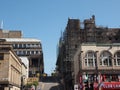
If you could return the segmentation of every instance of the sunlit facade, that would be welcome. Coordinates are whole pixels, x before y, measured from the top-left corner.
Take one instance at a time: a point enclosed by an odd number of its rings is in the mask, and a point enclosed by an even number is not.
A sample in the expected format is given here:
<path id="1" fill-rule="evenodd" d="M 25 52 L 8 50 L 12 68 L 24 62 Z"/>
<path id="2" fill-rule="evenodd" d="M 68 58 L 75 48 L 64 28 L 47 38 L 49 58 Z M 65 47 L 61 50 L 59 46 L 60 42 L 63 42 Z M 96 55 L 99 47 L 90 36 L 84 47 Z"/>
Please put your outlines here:
<path id="1" fill-rule="evenodd" d="M 94 84 L 98 83 L 97 84 L 97 88 L 102 88 L 101 83 L 112 82 L 117 82 L 117 85 L 119 85 L 118 82 L 120 82 L 120 58 L 119 59 L 120 53 L 120 43 L 106 44 L 100 44 L 92 43 L 94 44 L 89 43 L 83 44 L 81 44 L 80 48 L 79 48 L 74 57 L 74 72 L 73 76 L 75 76 L 74 78 L 75 82 L 73 83 L 78 83 L 82 85 L 84 89 L 82 90 L 87 90 L 84 88 L 87 88 L 86 84 L 88 84 L 91 88 L 91 90 L 93 90 L 94 87 L 95 89 Z"/>
<path id="2" fill-rule="evenodd" d="M 43 55 L 42 44 L 40 40 L 39 39 L 31 38 L 23 38 L 22 35 L 22 31 L 18 30 L 6 30 L 0 29 L 0 39 L 2 39 L 6 41 L 6 44 L 11 44 L 15 53 L 18 55 L 16 56 L 23 57 L 27 57 L 27 58 L 29 61 L 29 77 L 35 77 L 38 75 L 36 74 L 40 74 L 44 73 L 44 64 Z"/>
<path id="3" fill-rule="evenodd" d="M 40 74 L 44 72 L 44 65 L 43 56 L 42 45 L 40 41 L 41 40 L 30 38 L 2 38 L 5 39 L 6 43 L 11 44 L 15 53 L 18 55 L 16 56 L 22 57 L 26 57 L 29 61 L 29 66 L 28 64 L 29 68 L 29 77 L 37 77 L 37 74 L 40 73 Z"/>
<path id="4" fill-rule="evenodd" d="M 11 46 L 12 45 L 0 44 L 0 90 L 20 90 L 21 86 L 21 77 L 22 69 L 22 65 L 21 61 L 18 57 L 14 52 Z"/>

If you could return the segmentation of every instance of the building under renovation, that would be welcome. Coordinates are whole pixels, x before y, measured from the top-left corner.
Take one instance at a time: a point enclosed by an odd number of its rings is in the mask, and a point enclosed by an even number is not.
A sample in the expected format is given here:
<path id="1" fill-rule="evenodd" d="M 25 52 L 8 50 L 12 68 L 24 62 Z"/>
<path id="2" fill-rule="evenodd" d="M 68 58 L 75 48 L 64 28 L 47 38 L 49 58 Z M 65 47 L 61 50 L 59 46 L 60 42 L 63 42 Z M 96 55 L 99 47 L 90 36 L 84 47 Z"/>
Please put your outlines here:
<path id="1" fill-rule="evenodd" d="M 5 40 L 6 44 L 11 44 L 13 47 L 14 52 L 21 58 L 27 57 L 27 58 L 29 62 L 29 77 L 34 77 L 38 75 L 40 75 L 44 73 L 44 67 L 43 54 L 41 41 L 37 39 L 31 38 L 23 38 L 22 35 L 21 31 L 16 31 L 2 30 L 1 28 L 0 33 L 0 38 Z"/>
<path id="2" fill-rule="evenodd" d="M 76 53 L 83 43 L 89 44 L 90 43 L 101 44 L 105 44 L 112 45 L 114 43 L 120 43 L 120 28 L 115 28 L 103 27 L 96 25 L 95 20 L 95 16 L 93 15 L 90 19 L 86 19 L 82 22 L 78 19 L 68 19 L 68 22 L 66 27 L 65 30 L 61 36 L 59 40 L 58 51 L 58 55 L 56 64 L 57 66 L 57 70 L 58 70 L 60 75 L 63 79 L 65 84 L 65 90 L 73 90 L 73 87 L 75 83 L 75 67 L 73 66 L 77 65 L 75 62 L 76 58 L 75 60 L 74 57 Z M 78 72 L 77 73 L 80 71 L 80 67 L 76 67 L 78 68 Z M 89 47 L 91 51 L 93 49 Z M 81 63 L 82 62 L 77 62 L 77 63 Z M 83 52 L 85 51 L 80 50 Z M 86 61 L 85 64 L 87 64 Z M 101 62 L 100 62 L 101 64 L 103 63 Z M 109 47 L 108 45 L 107 47 Z M 77 60 L 79 60 L 78 58 Z"/>

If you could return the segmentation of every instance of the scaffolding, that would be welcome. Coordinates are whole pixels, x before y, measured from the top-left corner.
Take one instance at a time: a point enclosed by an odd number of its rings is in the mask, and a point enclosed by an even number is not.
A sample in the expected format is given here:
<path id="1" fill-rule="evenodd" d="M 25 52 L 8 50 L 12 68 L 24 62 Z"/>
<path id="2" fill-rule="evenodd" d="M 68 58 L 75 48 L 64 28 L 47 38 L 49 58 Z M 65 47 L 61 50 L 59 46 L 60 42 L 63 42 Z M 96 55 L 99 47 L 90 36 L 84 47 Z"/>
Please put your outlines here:
<path id="1" fill-rule="evenodd" d="M 65 73 L 71 74 L 71 77 L 73 73 L 71 72 L 74 72 L 74 61 L 73 59 L 74 55 L 78 49 L 79 48 L 80 48 L 79 46 L 83 43 L 98 43 L 96 44 L 103 43 L 120 43 L 120 28 L 116 28 L 100 27 L 96 26 L 95 21 L 95 17 L 93 14 L 92 18 L 88 19 L 86 19 L 82 22 L 81 23 L 79 19 L 68 19 L 68 22 L 64 32 L 63 33 L 62 38 L 62 42 L 63 42 L 60 49 L 63 49 L 60 51 L 59 49 L 59 53 L 63 53 L 61 54 L 57 54 L 60 55 L 58 60 L 62 62 L 57 64 L 62 66 L 58 66 L 63 69 L 61 69 L 63 73 L 62 74 L 67 77 L 67 74 Z"/>

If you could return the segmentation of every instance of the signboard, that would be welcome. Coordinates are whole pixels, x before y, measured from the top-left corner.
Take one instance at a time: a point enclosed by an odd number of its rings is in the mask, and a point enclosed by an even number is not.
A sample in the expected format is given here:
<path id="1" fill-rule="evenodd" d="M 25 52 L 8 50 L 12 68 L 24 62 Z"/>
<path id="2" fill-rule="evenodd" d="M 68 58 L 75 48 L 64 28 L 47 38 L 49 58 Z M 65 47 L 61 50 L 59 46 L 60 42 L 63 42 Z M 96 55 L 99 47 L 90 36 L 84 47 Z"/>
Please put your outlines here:
<path id="1" fill-rule="evenodd" d="M 115 89 L 113 90 L 118 89 L 120 90 L 120 82 L 103 82 L 102 84 L 101 82 L 100 88 L 101 86 L 102 90 L 109 89 Z"/>

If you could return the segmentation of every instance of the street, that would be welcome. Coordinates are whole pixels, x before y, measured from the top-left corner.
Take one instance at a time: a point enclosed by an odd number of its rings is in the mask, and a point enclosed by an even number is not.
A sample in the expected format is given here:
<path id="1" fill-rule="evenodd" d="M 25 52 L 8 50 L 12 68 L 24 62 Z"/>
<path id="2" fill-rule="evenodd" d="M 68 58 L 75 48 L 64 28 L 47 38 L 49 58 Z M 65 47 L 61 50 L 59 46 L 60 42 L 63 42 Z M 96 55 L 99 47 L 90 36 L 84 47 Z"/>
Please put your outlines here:
<path id="1" fill-rule="evenodd" d="M 42 79 L 39 83 L 39 87 L 38 85 L 37 90 L 63 90 L 63 86 L 59 83 L 59 81 L 57 77 L 46 77 L 42 78 Z"/>

